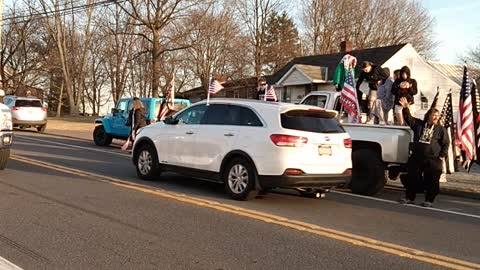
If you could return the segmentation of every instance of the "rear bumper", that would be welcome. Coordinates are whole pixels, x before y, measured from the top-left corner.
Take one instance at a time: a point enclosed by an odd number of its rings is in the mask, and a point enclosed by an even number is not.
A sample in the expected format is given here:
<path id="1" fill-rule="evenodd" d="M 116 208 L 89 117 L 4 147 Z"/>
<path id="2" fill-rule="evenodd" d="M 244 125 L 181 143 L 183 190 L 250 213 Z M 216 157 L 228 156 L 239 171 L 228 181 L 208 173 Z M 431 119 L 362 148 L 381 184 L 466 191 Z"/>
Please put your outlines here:
<path id="1" fill-rule="evenodd" d="M 11 131 L 0 131 L 0 148 L 10 148 L 13 142 L 13 132 Z"/>
<path id="2" fill-rule="evenodd" d="M 27 126 L 41 126 L 47 124 L 47 120 L 20 120 L 13 118 L 12 121 L 14 126 L 24 125 Z"/>
<path id="3" fill-rule="evenodd" d="M 276 176 L 270 175 L 263 175 L 259 176 L 259 180 L 261 187 L 266 188 L 276 188 L 274 187 L 283 188 L 329 188 L 344 185 L 349 183 L 351 179 L 351 175 L 345 174 L 340 174 L 312 175 L 305 174 L 303 175 L 280 175 Z"/>

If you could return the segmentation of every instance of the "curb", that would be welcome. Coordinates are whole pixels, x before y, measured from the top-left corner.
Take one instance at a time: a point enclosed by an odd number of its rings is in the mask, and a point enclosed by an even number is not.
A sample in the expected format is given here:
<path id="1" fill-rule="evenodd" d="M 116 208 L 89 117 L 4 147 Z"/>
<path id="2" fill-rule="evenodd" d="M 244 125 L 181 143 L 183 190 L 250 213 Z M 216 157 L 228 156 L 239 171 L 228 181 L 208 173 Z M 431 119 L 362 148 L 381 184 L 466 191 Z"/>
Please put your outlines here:
<path id="1" fill-rule="evenodd" d="M 457 189 L 449 187 L 444 187 L 440 186 L 440 190 L 439 194 L 465 198 L 480 200 L 480 192 L 472 191 L 473 190 Z M 386 184 L 385 187 L 392 187 L 401 189 L 402 191 L 406 190 L 401 185 L 391 184 Z"/>

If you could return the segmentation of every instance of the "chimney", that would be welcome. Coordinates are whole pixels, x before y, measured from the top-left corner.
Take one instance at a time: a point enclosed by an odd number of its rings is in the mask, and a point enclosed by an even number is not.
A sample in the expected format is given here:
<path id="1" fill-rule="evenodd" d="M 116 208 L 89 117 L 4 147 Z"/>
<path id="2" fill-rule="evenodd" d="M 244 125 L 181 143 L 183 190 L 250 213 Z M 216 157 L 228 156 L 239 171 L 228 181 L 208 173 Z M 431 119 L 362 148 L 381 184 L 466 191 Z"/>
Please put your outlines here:
<path id="1" fill-rule="evenodd" d="M 348 52 L 352 50 L 352 43 L 349 41 L 342 41 L 340 44 L 340 52 L 344 52 L 342 53 Z"/>

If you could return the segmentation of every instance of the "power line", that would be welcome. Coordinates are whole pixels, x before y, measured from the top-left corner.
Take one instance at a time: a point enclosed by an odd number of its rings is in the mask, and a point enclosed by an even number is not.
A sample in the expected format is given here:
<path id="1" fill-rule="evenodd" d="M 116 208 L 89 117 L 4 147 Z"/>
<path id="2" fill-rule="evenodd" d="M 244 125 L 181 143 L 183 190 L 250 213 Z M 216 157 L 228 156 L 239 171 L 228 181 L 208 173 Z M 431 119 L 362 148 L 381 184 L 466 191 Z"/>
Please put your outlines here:
<path id="1" fill-rule="evenodd" d="M 1 21 L 4 25 L 8 25 L 14 23 L 24 23 L 31 19 L 35 20 L 36 19 L 47 18 L 51 15 L 59 14 L 60 15 L 74 14 L 88 9 L 90 8 L 94 8 L 102 6 L 108 6 L 112 4 L 119 3 L 126 1 L 127 0 L 114 1 L 116 0 L 104 0 L 96 3 L 80 5 L 56 10 L 45 11 L 27 14 L 28 15 L 20 15 L 7 17 L 2 19 Z M 22 21 L 18 21 L 9 23 L 8 20 L 16 20 L 19 19 L 25 19 Z"/>

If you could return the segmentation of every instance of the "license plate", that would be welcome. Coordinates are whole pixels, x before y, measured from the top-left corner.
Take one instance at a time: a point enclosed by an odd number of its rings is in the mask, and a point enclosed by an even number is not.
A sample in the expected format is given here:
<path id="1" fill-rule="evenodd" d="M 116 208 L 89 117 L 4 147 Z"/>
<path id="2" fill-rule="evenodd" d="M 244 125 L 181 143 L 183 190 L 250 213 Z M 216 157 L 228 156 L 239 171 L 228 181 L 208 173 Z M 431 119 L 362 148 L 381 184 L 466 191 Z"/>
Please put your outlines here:
<path id="1" fill-rule="evenodd" d="M 318 152 L 320 156 L 330 156 L 332 155 L 332 151 L 331 146 L 327 145 L 322 145 L 318 147 Z"/>

